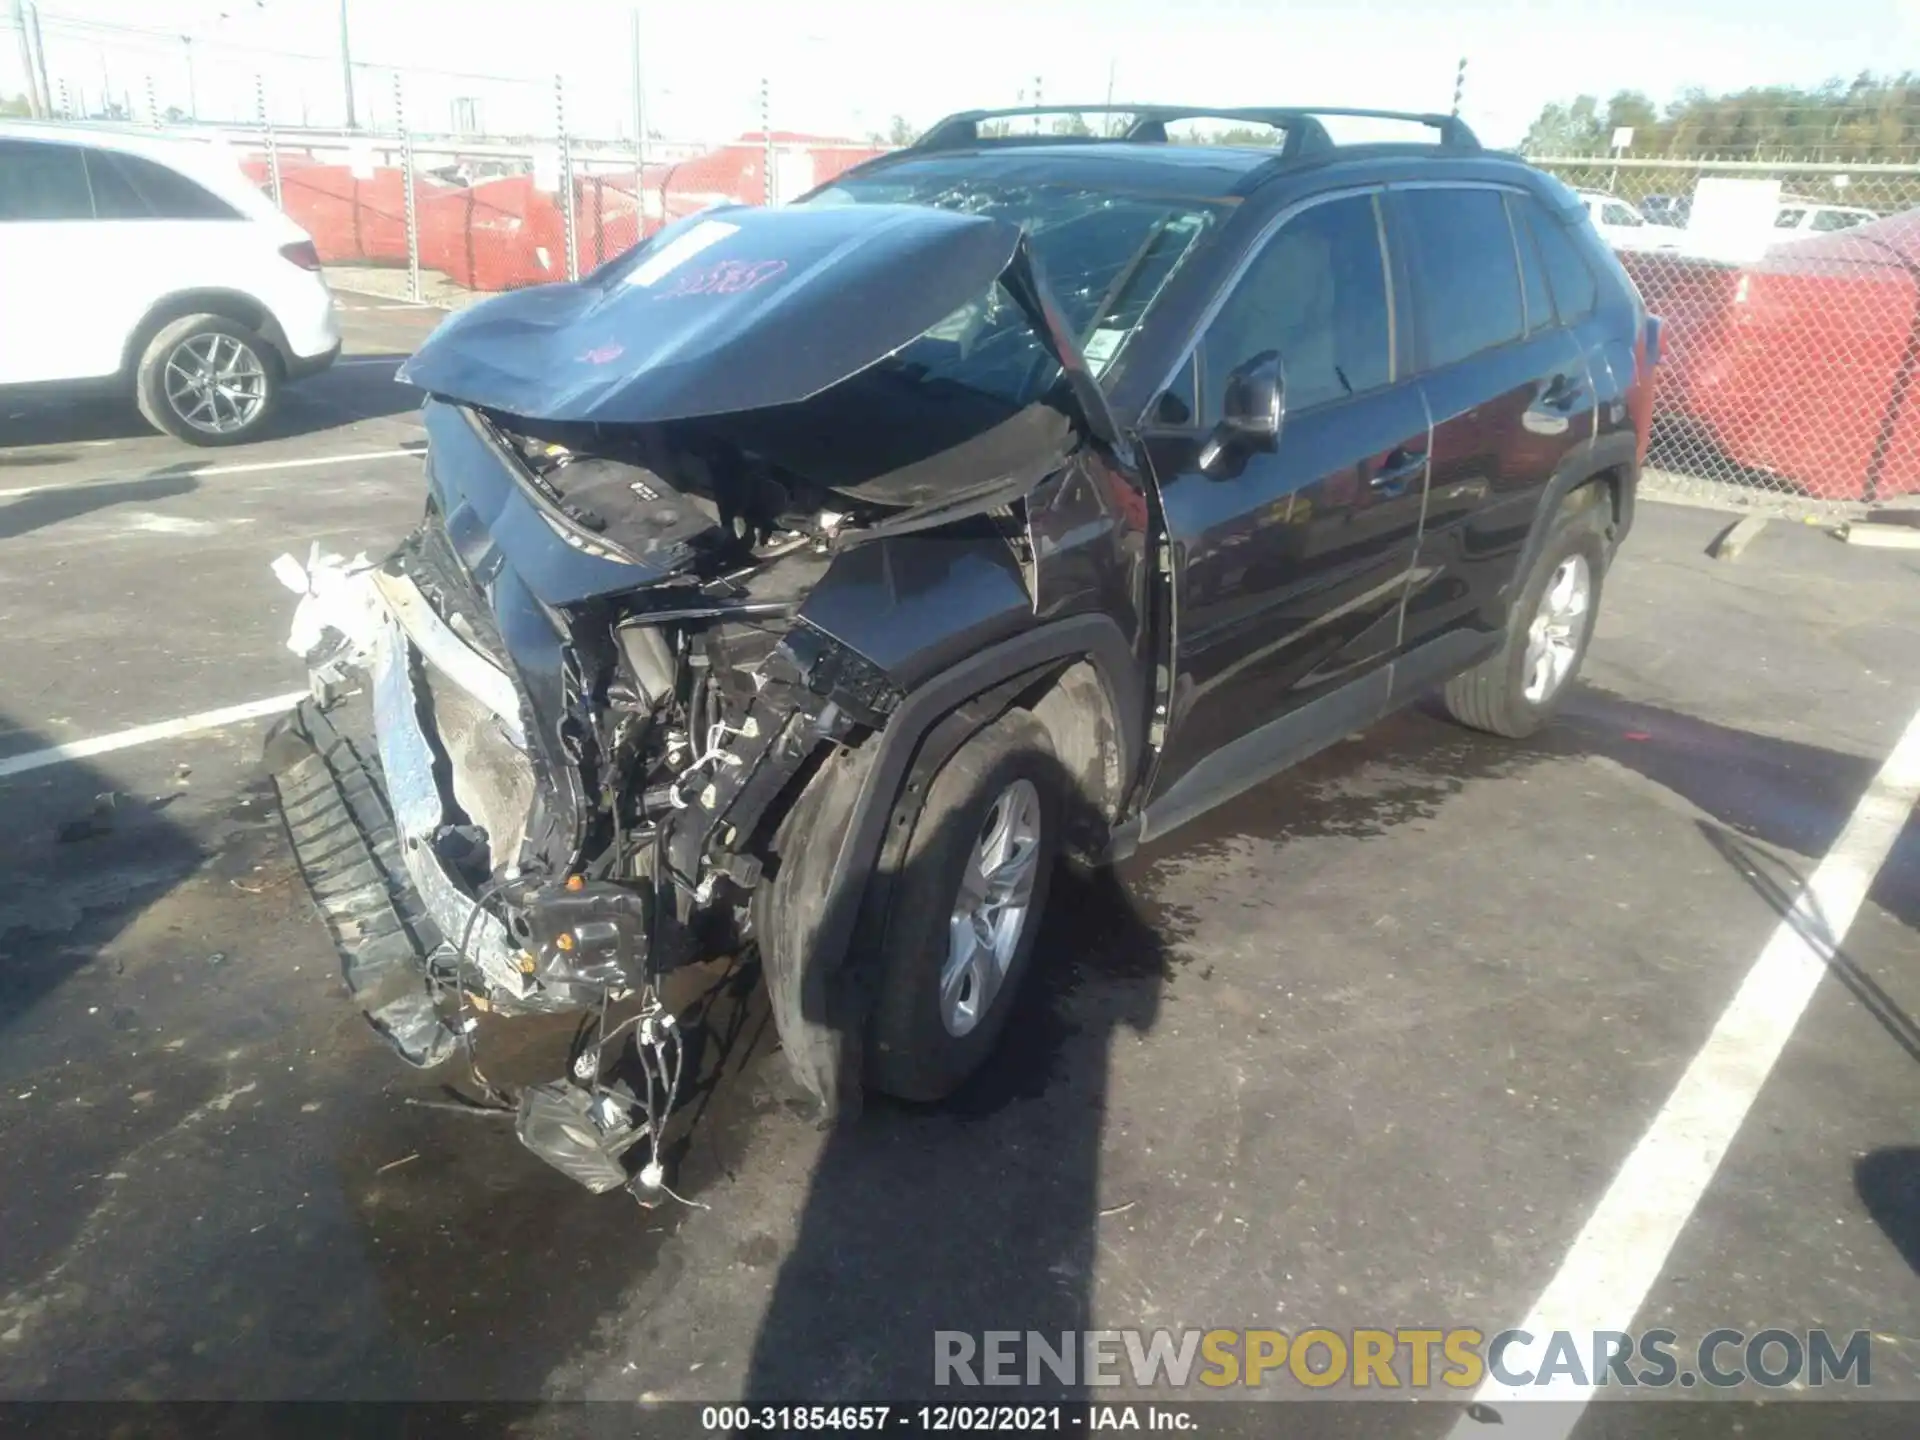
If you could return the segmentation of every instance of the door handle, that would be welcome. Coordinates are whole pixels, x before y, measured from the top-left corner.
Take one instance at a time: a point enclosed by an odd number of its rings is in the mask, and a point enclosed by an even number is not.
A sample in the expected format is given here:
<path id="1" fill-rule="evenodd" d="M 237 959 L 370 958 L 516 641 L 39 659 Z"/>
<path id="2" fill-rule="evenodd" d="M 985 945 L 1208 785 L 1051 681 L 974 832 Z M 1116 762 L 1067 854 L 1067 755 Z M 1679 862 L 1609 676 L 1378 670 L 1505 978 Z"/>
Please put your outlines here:
<path id="1" fill-rule="evenodd" d="M 1563 372 L 1554 375 L 1541 393 L 1537 402 L 1540 407 L 1562 412 L 1572 409 L 1585 389 L 1582 384 Z"/>
<path id="2" fill-rule="evenodd" d="M 1427 463 L 1426 451 L 1410 451 L 1402 446 L 1389 453 L 1383 461 L 1381 467 L 1369 480 L 1370 488 L 1391 492 L 1402 488 L 1418 475 Z"/>

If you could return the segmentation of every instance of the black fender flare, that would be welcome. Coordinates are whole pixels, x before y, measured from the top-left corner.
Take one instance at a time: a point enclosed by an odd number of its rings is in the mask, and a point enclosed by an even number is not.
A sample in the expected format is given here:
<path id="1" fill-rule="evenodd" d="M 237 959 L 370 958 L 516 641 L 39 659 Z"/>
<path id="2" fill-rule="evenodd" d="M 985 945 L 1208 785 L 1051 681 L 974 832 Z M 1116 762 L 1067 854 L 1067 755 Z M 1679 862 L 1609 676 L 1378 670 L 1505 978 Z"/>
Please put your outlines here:
<path id="1" fill-rule="evenodd" d="M 1599 436 L 1579 453 L 1577 463 L 1565 467 L 1550 478 L 1537 507 L 1513 578 L 1513 594 L 1524 584 L 1568 495 L 1604 475 L 1613 475 L 1617 509 L 1609 528 L 1610 556 L 1632 525 L 1639 472 L 1637 436 L 1629 430 Z"/>
<path id="2" fill-rule="evenodd" d="M 1144 681 L 1132 646 L 1117 623 L 1105 614 L 1087 614 L 1046 623 L 994 644 L 927 679 L 908 693 L 866 745 L 832 754 L 788 816 L 791 831 L 808 839 L 781 859 L 788 914 L 758 912 L 755 919 L 773 1015 L 791 1071 L 829 1121 L 859 1112 L 861 1036 L 866 1021 L 864 987 L 847 965 L 900 795 L 916 760 L 944 761 L 966 738 L 1005 711 L 1024 687 L 1050 668 L 1085 658 L 1100 676 L 1117 721 L 1124 776 L 1137 776 L 1145 741 Z M 930 743 L 942 753 L 922 755 Z"/>

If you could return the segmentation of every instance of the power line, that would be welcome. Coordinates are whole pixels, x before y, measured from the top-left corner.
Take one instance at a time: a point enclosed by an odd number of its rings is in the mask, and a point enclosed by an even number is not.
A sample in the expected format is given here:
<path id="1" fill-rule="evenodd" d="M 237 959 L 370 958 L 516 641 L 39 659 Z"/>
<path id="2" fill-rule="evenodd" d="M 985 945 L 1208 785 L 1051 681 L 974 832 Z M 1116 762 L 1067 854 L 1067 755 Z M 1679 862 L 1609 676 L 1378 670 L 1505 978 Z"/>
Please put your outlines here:
<path id="1" fill-rule="evenodd" d="M 200 49 L 323 64 L 339 64 L 339 55 L 294 50 L 207 36 L 187 36 L 175 31 L 42 13 L 44 26 L 70 39 L 97 42 L 108 36 L 131 48 L 172 53 L 187 40 Z M 356 59 L 351 62 L 356 69 L 414 73 L 456 79 L 523 85 L 542 84 L 538 78 Z"/>

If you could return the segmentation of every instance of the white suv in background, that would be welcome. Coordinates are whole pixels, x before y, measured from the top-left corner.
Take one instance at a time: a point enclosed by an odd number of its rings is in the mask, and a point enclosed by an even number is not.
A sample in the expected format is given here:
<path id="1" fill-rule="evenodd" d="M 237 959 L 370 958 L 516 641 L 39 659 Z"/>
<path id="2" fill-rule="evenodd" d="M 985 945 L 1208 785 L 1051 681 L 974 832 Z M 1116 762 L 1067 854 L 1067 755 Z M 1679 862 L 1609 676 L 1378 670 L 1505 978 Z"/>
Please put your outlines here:
<path id="1" fill-rule="evenodd" d="M 46 123 L 0 122 L 0 387 L 121 387 L 152 425 L 192 444 L 224 446 L 254 437 L 272 414 L 283 385 L 329 366 L 341 347 L 337 318 L 312 240 L 249 181 L 225 146 L 134 131 Z"/>
<path id="2" fill-rule="evenodd" d="M 1625 200 L 1603 191 L 1577 191 L 1577 196 L 1585 207 L 1595 228 L 1612 249 L 1634 251 L 1680 250 L 1687 233 L 1681 228 L 1649 220 Z"/>
<path id="3" fill-rule="evenodd" d="M 1774 224 L 1776 230 L 1795 232 L 1790 236 L 1777 235 L 1771 238 L 1776 242 L 1806 235 L 1844 230 L 1879 219 L 1877 212 L 1865 208 L 1835 205 L 1783 196 L 1777 209 Z"/>

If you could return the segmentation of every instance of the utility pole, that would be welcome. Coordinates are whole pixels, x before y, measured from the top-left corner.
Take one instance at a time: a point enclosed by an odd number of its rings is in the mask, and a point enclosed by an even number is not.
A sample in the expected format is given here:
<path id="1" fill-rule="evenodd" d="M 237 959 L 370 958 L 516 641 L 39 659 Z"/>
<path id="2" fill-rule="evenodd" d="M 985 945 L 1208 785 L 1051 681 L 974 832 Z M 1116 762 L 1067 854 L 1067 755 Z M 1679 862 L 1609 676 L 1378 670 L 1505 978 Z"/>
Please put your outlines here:
<path id="1" fill-rule="evenodd" d="M 645 172 L 646 140 L 643 83 L 640 9 L 636 4 L 631 11 L 631 55 L 633 116 L 635 144 L 635 174 L 636 244 L 645 237 Z"/>
<path id="2" fill-rule="evenodd" d="M 770 82 L 763 77 L 760 88 L 760 108 L 763 131 L 763 203 L 768 206 L 774 205 L 776 195 L 774 174 L 775 154 L 770 115 Z"/>
<path id="3" fill-rule="evenodd" d="M 30 113 L 36 118 L 44 118 L 45 108 L 40 91 L 23 0 L 14 0 L 11 6 L 14 26 L 18 32 L 22 63 L 28 79 Z"/>
<path id="4" fill-rule="evenodd" d="M 197 92 L 191 36 L 183 34 L 180 38 L 184 48 L 189 104 L 189 114 L 191 119 L 197 122 L 199 118 L 197 103 Z"/>
<path id="5" fill-rule="evenodd" d="M 29 2 L 27 6 L 27 17 L 32 33 L 32 46 L 43 110 L 46 115 L 51 116 L 53 112 L 53 94 L 47 71 L 46 53 L 37 6 Z"/>
<path id="6" fill-rule="evenodd" d="M 345 128 L 352 131 L 358 128 L 356 113 L 348 20 L 348 0 L 339 0 L 339 23 L 343 92 L 345 108 Z"/>

